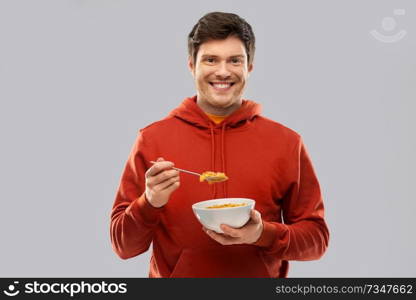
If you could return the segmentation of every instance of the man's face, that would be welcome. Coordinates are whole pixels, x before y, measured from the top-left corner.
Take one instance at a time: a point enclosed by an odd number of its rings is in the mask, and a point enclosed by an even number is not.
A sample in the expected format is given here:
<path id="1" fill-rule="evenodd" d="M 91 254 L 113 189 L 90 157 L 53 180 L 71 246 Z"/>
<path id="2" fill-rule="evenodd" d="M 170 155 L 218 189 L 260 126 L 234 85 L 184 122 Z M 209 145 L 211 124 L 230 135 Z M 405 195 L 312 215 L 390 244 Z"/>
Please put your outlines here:
<path id="1" fill-rule="evenodd" d="M 197 92 L 197 103 L 206 112 L 219 115 L 228 115 L 240 107 L 243 94 L 249 74 L 252 70 L 253 66 L 247 64 L 247 54 L 243 42 L 236 37 L 231 36 L 223 40 L 210 40 L 200 45 L 197 55 L 195 65 L 191 56 L 188 61 L 188 65 L 195 80 Z"/>

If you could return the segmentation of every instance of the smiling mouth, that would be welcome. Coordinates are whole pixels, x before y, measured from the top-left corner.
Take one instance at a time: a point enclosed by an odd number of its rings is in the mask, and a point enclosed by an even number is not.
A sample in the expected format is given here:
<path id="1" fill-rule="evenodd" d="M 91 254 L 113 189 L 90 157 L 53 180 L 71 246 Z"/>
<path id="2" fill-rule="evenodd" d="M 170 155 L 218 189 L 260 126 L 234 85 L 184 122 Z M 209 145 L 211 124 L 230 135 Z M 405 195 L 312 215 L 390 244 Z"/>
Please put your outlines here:
<path id="1" fill-rule="evenodd" d="M 224 91 L 225 91 L 231 88 L 235 83 L 233 82 L 209 82 L 209 83 L 215 90 Z"/>

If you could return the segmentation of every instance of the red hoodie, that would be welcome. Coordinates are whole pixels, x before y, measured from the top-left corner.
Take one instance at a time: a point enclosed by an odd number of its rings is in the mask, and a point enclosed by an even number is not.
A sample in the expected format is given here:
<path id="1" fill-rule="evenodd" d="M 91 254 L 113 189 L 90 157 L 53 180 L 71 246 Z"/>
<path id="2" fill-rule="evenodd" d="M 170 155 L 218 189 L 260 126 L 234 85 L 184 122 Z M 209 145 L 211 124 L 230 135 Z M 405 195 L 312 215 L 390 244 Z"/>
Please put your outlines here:
<path id="1" fill-rule="evenodd" d="M 310 260 L 319 259 L 328 247 L 329 233 L 324 220 L 324 208 L 319 184 L 309 157 L 301 138 L 298 134 L 280 124 L 260 115 L 260 104 L 244 99 L 242 106 L 219 124 L 212 122 L 196 103 L 196 97 L 185 99 L 181 105 L 170 113 L 167 117 L 140 130 L 125 167 L 112 209 L 110 232 L 113 249 L 123 259 L 134 257 L 148 250 L 152 242 L 153 246 L 149 277 L 287 277 L 289 260 Z M 263 234 L 255 244 L 233 245 L 224 246 L 211 239 L 202 229 L 191 208 L 192 204 L 200 201 L 228 197 L 252 198 L 256 201 L 255 209 L 261 213 L 264 226 Z M 168 203 L 161 208 L 155 208 L 149 204 L 144 195 L 145 185 L 144 173 L 158 157 L 174 162 L 177 167 L 197 172 L 210 171 L 223 172 L 229 177 L 227 181 L 210 185 L 204 182 L 200 183 L 198 177 L 181 173 L 179 188 L 172 193 Z"/>

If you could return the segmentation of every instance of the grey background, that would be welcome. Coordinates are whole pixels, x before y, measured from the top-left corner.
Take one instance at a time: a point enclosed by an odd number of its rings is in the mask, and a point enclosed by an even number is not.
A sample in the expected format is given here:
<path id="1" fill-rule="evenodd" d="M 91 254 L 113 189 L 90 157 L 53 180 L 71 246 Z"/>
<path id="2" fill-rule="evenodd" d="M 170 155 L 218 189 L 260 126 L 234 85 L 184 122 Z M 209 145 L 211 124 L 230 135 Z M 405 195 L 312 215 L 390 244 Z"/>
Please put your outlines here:
<path id="1" fill-rule="evenodd" d="M 290 277 L 381 277 L 416 276 L 415 199 L 414 193 L 416 162 L 415 128 L 416 66 L 416 3 L 412 1 L 306 1 L 122 1 L 42 0 L 36 1 L 0 0 L 0 131 L 1 135 L 0 162 L 0 276 L 103 277 L 147 277 L 150 252 L 124 262 L 112 252 L 109 236 L 109 215 L 124 164 L 139 129 L 163 117 L 186 97 L 195 93 L 191 76 L 186 67 L 186 36 L 199 18 L 205 13 L 217 10 L 238 13 L 252 24 L 257 38 L 255 65 L 245 97 L 262 103 L 264 115 L 286 125 L 302 134 L 311 155 L 324 192 L 327 219 L 331 232 L 330 248 L 321 260 L 310 262 L 293 262 L 289 273 Z M 408 35 L 397 43 L 388 44 L 375 40 L 368 32 L 374 28 L 382 33 L 381 22 L 384 17 L 394 17 L 397 22 L 396 31 L 383 33 L 392 35 L 402 28 Z M 406 9 L 405 16 L 393 16 L 395 8 Z"/>

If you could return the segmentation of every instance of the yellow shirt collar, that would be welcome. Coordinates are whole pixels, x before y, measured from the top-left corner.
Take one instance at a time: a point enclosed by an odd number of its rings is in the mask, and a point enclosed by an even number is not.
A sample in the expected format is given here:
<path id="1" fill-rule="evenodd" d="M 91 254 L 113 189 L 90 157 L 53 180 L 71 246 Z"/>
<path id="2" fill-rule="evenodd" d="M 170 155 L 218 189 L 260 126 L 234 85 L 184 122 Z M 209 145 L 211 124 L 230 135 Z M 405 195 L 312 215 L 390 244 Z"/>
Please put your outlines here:
<path id="1" fill-rule="evenodd" d="M 222 122 L 227 116 L 221 116 L 215 115 L 205 112 L 205 113 L 214 123 L 218 124 Z"/>

